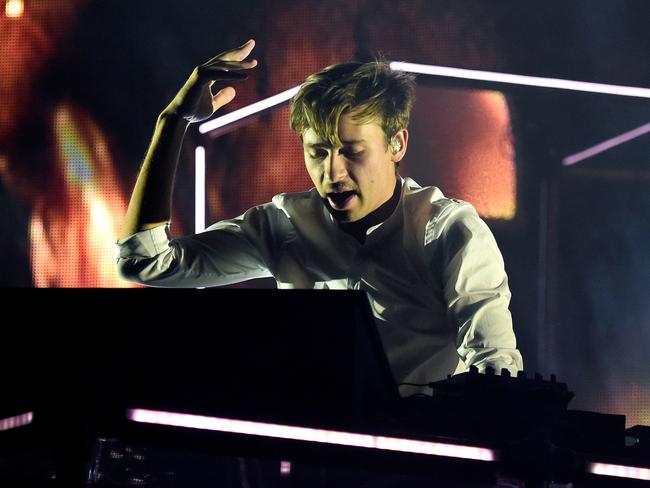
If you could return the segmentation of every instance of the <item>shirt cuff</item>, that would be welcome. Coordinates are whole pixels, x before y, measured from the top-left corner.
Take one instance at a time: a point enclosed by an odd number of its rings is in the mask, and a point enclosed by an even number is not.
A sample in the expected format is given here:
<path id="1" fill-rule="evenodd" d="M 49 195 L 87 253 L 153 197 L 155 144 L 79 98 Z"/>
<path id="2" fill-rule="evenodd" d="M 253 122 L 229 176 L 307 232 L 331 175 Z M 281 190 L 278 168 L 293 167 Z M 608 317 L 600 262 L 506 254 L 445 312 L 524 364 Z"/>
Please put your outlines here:
<path id="1" fill-rule="evenodd" d="M 141 231 L 134 234 L 122 240 L 116 242 L 119 252 L 119 258 L 140 257 L 152 257 L 156 256 L 169 248 L 169 224 L 165 224 L 154 228 Z"/>
<path id="2" fill-rule="evenodd" d="M 478 362 L 475 364 L 481 373 L 484 373 L 487 367 L 490 367 L 495 370 L 495 373 L 500 375 L 502 373 L 502 369 L 507 369 L 512 376 L 516 376 L 519 370 L 523 370 L 523 362 L 520 355 L 517 350 L 517 353 L 513 355 L 507 354 L 501 354 L 495 357 L 492 357 L 486 360 Z"/>

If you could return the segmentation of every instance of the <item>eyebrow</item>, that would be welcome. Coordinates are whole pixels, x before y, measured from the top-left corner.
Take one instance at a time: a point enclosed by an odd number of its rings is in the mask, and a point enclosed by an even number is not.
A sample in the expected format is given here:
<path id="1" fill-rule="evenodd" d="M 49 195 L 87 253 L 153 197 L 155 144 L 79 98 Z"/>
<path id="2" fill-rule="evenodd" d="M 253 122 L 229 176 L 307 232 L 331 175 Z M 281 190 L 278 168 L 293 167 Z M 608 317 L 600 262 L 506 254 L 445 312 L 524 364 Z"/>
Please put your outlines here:
<path id="1" fill-rule="evenodd" d="M 306 145 L 311 148 L 329 148 L 333 146 L 330 143 L 326 142 L 321 142 L 317 143 L 307 143 Z M 351 145 L 358 144 L 364 142 L 365 142 L 365 138 L 360 140 L 342 140 L 343 145 Z"/>

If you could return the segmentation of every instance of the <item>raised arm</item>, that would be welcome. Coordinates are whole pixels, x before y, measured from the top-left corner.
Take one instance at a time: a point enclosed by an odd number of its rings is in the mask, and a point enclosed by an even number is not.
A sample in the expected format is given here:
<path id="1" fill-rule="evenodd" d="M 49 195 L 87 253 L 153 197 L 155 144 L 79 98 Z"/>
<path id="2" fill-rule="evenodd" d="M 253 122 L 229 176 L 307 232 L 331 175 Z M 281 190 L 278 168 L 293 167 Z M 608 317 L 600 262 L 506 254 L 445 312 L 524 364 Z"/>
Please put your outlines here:
<path id="1" fill-rule="evenodd" d="M 190 123 L 200 122 L 209 118 L 221 107 L 233 100 L 236 93 L 233 87 L 227 86 L 213 94 L 211 88 L 215 82 L 223 80 L 240 80 L 248 77 L 239 71 L 254 68 L 257 64 L 256 60 L 246 60 L 256 44 L 252 39 L 240 47 L 224 52 L 195 68 L 189 78 L 172 101 L 162 112 L 157 120 L 153 137 L 138 176 L 129 204 L 124 225 L 119 236 L 120 241 L 135 233 L 162 225 L 170 220 L 173 183 L 181 146 L 187 128 Z"/>

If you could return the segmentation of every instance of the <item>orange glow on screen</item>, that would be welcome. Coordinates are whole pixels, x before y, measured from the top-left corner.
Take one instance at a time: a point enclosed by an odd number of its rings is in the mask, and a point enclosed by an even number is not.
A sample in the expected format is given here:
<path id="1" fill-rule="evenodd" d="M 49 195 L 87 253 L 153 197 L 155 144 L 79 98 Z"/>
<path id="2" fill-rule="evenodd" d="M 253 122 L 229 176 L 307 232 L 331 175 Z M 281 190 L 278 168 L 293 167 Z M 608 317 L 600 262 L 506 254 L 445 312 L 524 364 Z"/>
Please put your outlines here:
<path id="1" fill-rule="evenodd" d="M 615 390 L 604 395 L 600 398 L 601 405 L 598 410 L 625 415 L 627 426 L 642 425 L 650 426 L 650 387 L 630 380 L 627 384 L 618 386 Z"/>
<path id="2" fill-rule="evenodd" d="M 118 278 L 115 267 L 115 238 L 126 211 L 126 202 L 119 188 L 108 145 L 102 132 L 89 116 L 79 109 L 63 104 L 55 112 L 52 125 L 56 147 L 56 170 L 58 199 L 56 208 L 36 207 L 31 220 L 31 253 L 34 282 L 36 287 L 124 287 L 133 286 Z"/>
<path id="3" fill-rule="evenodd" d="M 24 4 L 22 0 L 7 0 L 5 7 L 5 13 L 7 17 L 15 18 L 19 17 L 23 14 L 24 10 Z"/>
<path id="4" fill-rule="evenodd" d="M 482 217 L 496 219 L 513 219 L 516 213 L 516 176 L 515 153 L 511 132 L 509 109 L 503 93 L 486 90 L 466 90 L 432 87 L 419 85 L 410 127 L 411 136 L 407 155 L 404 162 L 404 173 L 412 177 L 421 184 L 438 186 L 448 197 L 458 198 L 470 202 Z"/>
<path id="5" fill-rule="evenodd" d="M 477 119 L 471 138 L 467 139 L 466 154 L 465 177 L 459 180 L 459 192 L 475 205 L 480 215 L 496 219 L 513 219 L 516 211 L 516 176 L 513 147 L 510 136 L 510 119 L 508 107 L 504 97 L 501 93 L 492 91 L 483 91 L 474 94 Z"/>

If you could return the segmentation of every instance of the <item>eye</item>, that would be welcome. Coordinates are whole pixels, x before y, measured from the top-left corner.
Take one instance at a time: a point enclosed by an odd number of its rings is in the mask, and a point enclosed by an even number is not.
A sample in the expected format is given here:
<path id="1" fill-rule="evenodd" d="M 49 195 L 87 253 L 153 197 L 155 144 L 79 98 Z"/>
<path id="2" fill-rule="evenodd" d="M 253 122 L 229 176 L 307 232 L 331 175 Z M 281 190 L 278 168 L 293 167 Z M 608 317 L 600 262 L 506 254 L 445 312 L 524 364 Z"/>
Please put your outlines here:
<path id="1" fill-rule="evenodd" d="M 355 152 L 350 150 L 348 151 L 341 151 L 341 154 L 345 157 L 350 160 L 357 160 L 362 156 L 363 152 L 364 151 L 359 151 Z"/>
<path id="2" fill-rule="evenodd" d="M 320 149 L 316 149 L 308 152 L 310 158 L 317 160 L 323 159 L 327 155 L 327 151 Z"/>

